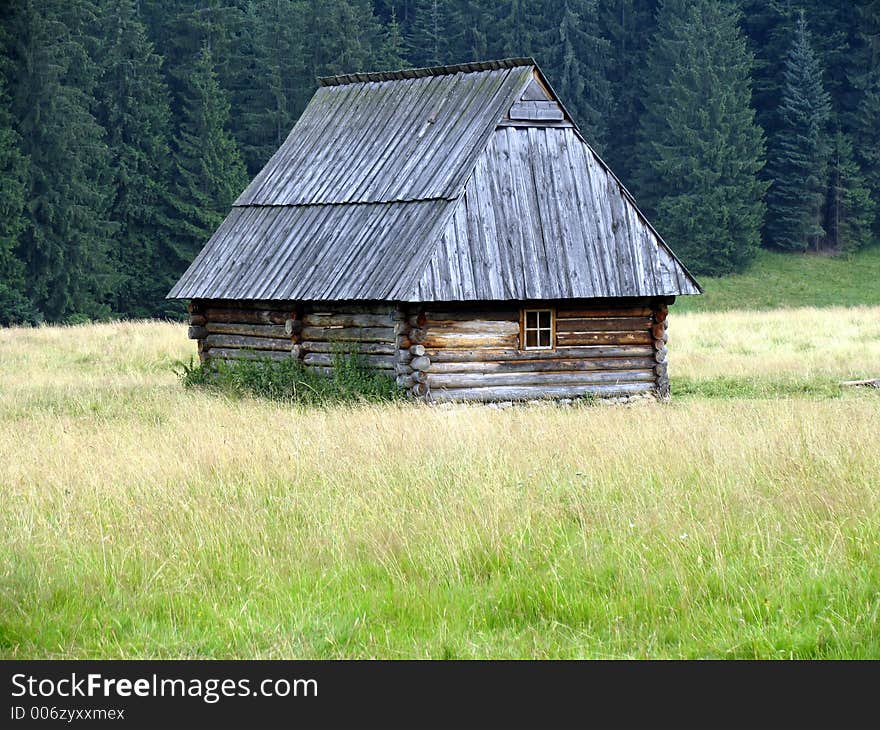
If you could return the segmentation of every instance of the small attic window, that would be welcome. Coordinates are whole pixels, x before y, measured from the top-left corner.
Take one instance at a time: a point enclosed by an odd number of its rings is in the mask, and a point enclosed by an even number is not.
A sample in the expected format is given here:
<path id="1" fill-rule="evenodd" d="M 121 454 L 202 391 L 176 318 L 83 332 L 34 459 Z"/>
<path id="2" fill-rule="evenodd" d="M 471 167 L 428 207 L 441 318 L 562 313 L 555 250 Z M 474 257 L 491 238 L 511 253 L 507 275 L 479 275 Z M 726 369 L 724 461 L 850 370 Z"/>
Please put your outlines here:
<path id="1" fill-rule="evenodd" d="M 521 314 L 521 350 L 549 350 L 554 348 L 555 330 L 555 322 L 554 309 L 524 309 Z"/>

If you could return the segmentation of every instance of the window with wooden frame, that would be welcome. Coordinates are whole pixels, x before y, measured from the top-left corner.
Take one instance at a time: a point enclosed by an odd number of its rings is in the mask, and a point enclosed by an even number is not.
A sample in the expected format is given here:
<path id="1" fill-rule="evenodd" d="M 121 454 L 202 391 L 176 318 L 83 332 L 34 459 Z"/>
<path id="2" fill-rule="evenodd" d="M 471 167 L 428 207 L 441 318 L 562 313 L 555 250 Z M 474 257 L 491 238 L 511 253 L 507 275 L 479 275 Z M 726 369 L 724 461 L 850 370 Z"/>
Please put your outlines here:
<path id="1" fill-rule="evenodd" d="M 555 348 L 555 311 L 551 309 L 524 309 L 521 313 L 521 350 L 551 350 Z"/>

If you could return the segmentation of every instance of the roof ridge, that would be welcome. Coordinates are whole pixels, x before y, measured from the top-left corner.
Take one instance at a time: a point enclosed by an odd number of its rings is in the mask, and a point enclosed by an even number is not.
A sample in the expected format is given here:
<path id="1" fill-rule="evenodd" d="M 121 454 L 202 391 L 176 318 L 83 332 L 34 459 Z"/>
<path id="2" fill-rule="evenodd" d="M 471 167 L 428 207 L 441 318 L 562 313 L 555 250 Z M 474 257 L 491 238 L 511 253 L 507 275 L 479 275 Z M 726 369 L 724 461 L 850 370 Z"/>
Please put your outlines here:
<path id="1" fill-rule="evenodd" d="M 368 72 L 362 72 L 317 78 L 321 87 L 345 85 L 356 83 L 377 82 L 436 76 L 451 75 L 457 73 L 471 73 L 514 68 L 524 66 L 538 66 L 533 57 L 515 57 L 495 60 L 428 67 L 409 68 L 392 71 Z"/>

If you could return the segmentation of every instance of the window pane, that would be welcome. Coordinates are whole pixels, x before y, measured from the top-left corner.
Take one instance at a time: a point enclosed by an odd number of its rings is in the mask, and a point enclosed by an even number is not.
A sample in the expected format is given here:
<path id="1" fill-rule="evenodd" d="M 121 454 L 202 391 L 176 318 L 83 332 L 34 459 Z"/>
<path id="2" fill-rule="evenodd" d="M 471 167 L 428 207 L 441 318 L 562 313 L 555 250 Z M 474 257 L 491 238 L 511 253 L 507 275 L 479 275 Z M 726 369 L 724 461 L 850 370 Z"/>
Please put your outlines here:
<path id="1" fill-rule="evenodd" d="M 542 311 L 538 313 L 539 317 L 539 327 L 544 328 L 550 328 L 550 313 L 547 311 Z"/>
<path id="2" fill-rule="evenodd" d="M 551 347 L 551 331 L 548 329 L 543 329 L 539 331 L 539 345 L 542 347 Z"/>
<path id="3" fill-rule="evenodd" d="M 537 330 L 526 330 L 526 348 L 532 348 L 537 346 Z"/>
<path id="4" fill-rule="evenodd" d="M 536 328 L 538 325 L 538 312 L 532 311 L 526 311 L 526 317 L 525 326 L 528 328 Z"/>

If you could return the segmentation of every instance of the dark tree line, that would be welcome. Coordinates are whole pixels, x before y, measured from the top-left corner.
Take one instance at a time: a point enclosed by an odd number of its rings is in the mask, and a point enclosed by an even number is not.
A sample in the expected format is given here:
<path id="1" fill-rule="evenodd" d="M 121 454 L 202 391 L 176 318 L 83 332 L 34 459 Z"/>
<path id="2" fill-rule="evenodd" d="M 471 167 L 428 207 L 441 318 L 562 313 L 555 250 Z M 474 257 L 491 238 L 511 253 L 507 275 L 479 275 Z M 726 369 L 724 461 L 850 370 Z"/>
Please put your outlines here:
<path id="1" fill-rule="evenodd" d="M 162 297 L 221 220 L 240 191 L 284 139 L 314 91 L 317 76 L 353 71 L 443 64 L 512 56 L 534 56 L 598 152 L 609 162 L 662 233 L 696 273 L 723 274 L 745 269 L 760 245 L 785 250 L 850 251 L 880 240 L 880 0 L 499 0 L 0 0 L 0 323 L 175 315 L 181 310 Z"/>

